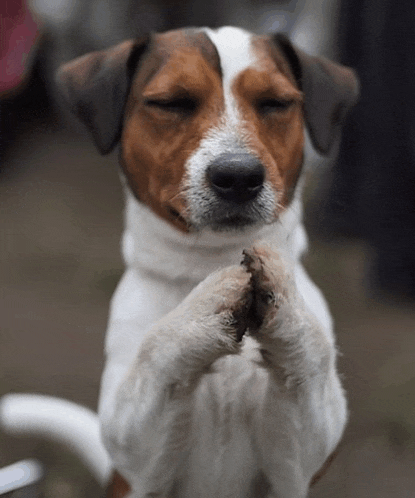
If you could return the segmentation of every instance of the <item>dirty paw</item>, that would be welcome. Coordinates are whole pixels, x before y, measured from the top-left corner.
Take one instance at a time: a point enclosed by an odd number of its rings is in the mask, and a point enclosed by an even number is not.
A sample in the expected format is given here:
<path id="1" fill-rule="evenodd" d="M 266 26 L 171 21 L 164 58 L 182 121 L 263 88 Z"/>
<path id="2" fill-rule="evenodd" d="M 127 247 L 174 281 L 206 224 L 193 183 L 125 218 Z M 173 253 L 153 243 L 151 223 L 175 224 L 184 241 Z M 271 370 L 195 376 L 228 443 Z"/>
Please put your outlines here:
<path id="1" fill-rule="evenodd" d="M 287 296 L 287 288 L 290 280 L 281 259 L 277 253 L 266 247 L 258 246 L 243 251 L 243 260 L 241 264 L 248 272 L 251 276 L 251 283 L 252 303 L 247 317 L 249 330 L 254 333 L 265 323 L 271 321 L 276 315 L 279 308 Z"/>
<path id="2" fill-rule="evenodd" d="M 237 342 L 241 341 L 249 325 L 249 316 L 252 305 L 253 299 L 251 280 L 249 273 L 243 268 L 239 267 L 239 272 L 232 275 L 227 275 L 227 279 L 223 282 L 223 286 L 221 292 L 224 299 L 217 309 L 217 313 L 222 315 L 224 323 L 229 333 L 234 336 Z M 226 289 L 225 293 L 222 292 Z"/>
<path id="3" fill-rule="evenodd" d="M 251 274 L 242 266 L 231 266 L 213 273 L 197 286 L 183 303 L 180 313 L 193 316 L 205 324 L 208 330 L 222 330 L 235 341 L 240 342 L 247 328 L 247 316 L 251 307 L 252 299 Z"/>

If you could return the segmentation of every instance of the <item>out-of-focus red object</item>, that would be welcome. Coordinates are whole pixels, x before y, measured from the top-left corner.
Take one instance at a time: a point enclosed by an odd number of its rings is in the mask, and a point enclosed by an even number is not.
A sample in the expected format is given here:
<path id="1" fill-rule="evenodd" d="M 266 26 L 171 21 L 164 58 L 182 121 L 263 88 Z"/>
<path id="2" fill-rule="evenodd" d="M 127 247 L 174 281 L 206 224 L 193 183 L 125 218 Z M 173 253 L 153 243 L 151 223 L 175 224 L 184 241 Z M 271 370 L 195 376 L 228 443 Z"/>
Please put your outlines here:
<path id="1" fill-rule="evenodd" d="M 20 85 L 24 82 L 30 68 L 31 60 L 36 42 L 39 35 L 39 28 L 38 23 L 28 8 L 26 4 L 25 0 L 0 0 L 0 95 L 12 91 L 16 91 Z"/>

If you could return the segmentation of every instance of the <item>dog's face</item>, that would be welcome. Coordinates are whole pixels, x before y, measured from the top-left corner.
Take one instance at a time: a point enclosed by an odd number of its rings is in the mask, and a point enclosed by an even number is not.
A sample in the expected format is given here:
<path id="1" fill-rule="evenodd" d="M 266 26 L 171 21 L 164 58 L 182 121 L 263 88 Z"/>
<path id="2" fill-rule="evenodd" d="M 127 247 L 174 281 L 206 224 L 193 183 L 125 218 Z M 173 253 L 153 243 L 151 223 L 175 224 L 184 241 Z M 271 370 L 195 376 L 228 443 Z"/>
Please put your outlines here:
<path id="1" fill-rule="evenodd" d="M 339 125 L 357 95 L 357 80 L 350 70 L 325 60 L 310 57 L 293 47 L 285 38 L 253 35 L 237 28 L 223 28 L 216 31 L 197 29 L 173 31 L 134 42 L 127 42 L 107 51 L 89 55 L 65 66 L 61 72 L 60 81 L 73 108 L 90 129 L 101 152 L 109 152 L 121 137 L 120 151 L 121 163 L 130 188 L 139 200 L 147 205 L 156 213 L 183 231 L 207 228 L 215 230 L 241 230 L 250 226 L 274 222 L 290 202 L 302 167 L 305 121 L 317 149 L 326 154 L 337 139 Z"/>
<path id="2" fill-rule="evenodd" d="M 156 36 L 152 48 L 134 77 L 126 108 L 121 145 L 123 167 L 133 191 L 158 214 L 181 227 L 224 229 L 245 227 L 257 223 L 269 223 L 277 217 L 279 210 L 288 203 L 302 163 L 303 133 L 302 94 L 298 89 L 287 62 L 271 45 L 240 30 L 229 29 L 209 35 L 201 32 L 175 32 Z"/>

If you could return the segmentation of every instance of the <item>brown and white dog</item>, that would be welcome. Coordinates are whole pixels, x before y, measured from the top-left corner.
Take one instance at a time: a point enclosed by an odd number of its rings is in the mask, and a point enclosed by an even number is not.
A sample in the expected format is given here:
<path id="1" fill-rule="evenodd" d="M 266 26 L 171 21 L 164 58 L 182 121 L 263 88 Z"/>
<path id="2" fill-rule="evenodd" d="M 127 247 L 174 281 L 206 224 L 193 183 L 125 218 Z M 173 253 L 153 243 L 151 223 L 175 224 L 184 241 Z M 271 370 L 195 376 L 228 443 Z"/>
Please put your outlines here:
<path id="1" fill-rule="evenodd" d="M 307 244 L 302 222 L 301 193 L 304 164 L 304 130 L 307 126 L 314 147 L 325 155 L 337 146 L 342 120 L 357 98 L 357 78 L 351 70 L 324 59 L 307 55 L 280 35 L 257 36 L 237 28 L 226 27 L 216 30 L 198 29 L 179 30 L 128 41 L 106 51 L 89 54 L 62 67 L 58 78 L 70 107 L 88 127 L 101 153 L 108 153 L 118 144 L 126 197 L 126 224 L 122 243 L 126 270 L 112 301 L 106 345 L 106 367 L 103 375 L 99 411 L 102 435 L 116 473 L 108 496 L 197 498 L 254 497 L 305 498 L 310 482 L 337 446 L 346 421 L 346 401 L 336 370 L 336 351 L 330 315 L 322 295 L 307 275 L 300 261 Z"/>

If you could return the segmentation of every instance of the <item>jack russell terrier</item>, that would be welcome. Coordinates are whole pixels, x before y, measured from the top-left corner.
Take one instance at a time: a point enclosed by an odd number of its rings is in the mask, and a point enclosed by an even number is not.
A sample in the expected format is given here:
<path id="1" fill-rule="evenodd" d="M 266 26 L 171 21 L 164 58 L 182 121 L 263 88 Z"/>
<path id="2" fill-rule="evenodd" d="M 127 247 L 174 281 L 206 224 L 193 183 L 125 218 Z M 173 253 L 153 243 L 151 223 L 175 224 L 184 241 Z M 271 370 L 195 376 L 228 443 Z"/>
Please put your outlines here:
<path id="1" fill-rule="evenodd" d="M 337 148 L 342 120 L 358 97 L 358 81 L 353 71 L 323 58 L 310 56 L 292 45 L 282 34 L 258 36 L 237 28 L 226 27 L 219 29 L 184 29 L 127 41 L 105 51 L 89 54 L 63 66 L 57 79 L 72 110 L 87 125 L 100 152 L 106 154 L 118 145 L 126 199 L 125 229 L 122 247 L 126 270 L 112 299 L 99 407 L 101 431 L 114 471 L 107 497 L 213 498 L 304 498 L 313 480 L 333 452 L 342 434 L 347 418 L 346 400 L 336 369 L 336 350 L 330 314 L 321 292 L 309 278 L 300 261 L 308 243 L 302 223 L 301 191 L 303 182 L 305 126 L 316 150 L 325 155 Z"/>

